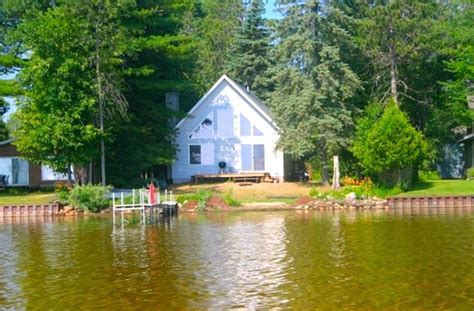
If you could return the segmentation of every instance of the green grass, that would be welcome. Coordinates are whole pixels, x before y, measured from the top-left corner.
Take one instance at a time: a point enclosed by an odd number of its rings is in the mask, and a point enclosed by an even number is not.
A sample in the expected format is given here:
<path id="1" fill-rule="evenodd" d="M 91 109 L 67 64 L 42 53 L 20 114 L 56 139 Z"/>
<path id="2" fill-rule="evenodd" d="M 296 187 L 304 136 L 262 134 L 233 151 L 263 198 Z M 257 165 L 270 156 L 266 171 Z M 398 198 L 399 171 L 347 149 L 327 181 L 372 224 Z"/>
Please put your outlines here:
<path id="1" fill-rule="evenodd" d="M 7 205 L 33 204 L 42 204 L 51 203 L 55 198 L 54 192 L 50 190 L 31 191 L 24 189 L 15 189 L 11 188 L 4 190 L 0 190 L 0 206 Z"/>
<path id="2" fill-rule="evenodd" d="M 411 190 L 408 191 L 397 196 L 411 197 L 409 196 L 437 196 L 460 195 L 474 195 L 474 180 L 435 180 L 431 181 L 420 182 L 414 185 Z"/>

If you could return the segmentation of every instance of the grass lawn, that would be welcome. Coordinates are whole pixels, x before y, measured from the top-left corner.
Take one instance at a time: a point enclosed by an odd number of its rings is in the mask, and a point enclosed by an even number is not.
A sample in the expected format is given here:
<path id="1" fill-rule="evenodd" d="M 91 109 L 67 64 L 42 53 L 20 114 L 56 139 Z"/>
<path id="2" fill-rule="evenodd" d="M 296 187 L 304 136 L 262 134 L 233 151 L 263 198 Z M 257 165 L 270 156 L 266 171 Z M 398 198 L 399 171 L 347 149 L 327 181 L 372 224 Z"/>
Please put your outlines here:
<path id="1" fill-rule="evenodd" d="M 301 183 L 286 182 L 284 183 L 252 183 L 249 185 L 241 186 L 239 183 L 227 182 L 221 183 L 186 184 L 178 185 L 173 185 L 172 188 L 174 194 L 178 195 L 194 193 L 199 189 L 203 189 L 210 190 L 216 194 L 221 195 L 231 191 L 233 197 L 243 203 L 256 202 L 276 202 L 293 203 L 298 198 L 304 196 L 308 196 L 312 185 Z"/>
<path id="2" fill-rule="evenodd" d="M 44 190 L 40 191 L 30 191 L 22 189 L 17 189 L 11 188 L 4 190 L 0 190 L 0 206 L 7 205 L 33 204 L 42 204 L 51 203 L 54 199 L 54 191 L 48 191 Z"/>
<path id="3" fill-rule="evenodd" d="M 459 195 L 474 195 L 474 180 L 437 180 L 435 181 L 420 182 L 414 185 L 413 189 L 407 192 L 403 193 L 397 196 L 436 196 Z"/>

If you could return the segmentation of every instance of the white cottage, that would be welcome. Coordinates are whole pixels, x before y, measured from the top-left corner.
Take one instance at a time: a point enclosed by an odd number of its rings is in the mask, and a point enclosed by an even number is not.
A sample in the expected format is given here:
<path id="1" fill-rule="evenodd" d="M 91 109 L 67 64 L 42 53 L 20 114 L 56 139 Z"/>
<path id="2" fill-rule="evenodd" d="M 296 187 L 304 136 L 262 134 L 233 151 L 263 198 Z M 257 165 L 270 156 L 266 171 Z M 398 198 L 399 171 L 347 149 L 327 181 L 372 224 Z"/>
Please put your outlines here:
<path id="1" fill-rule="evenodd" d="M 189 112 L 188 116 L 180 121 L 176 126 L 178 130 L 177 141 L 178 146 L 177 159 L 172 165 L 171 174 L 174 183 L 190 182 L 193 175 L 204 174 L 218 174 L 220 170 L 218 163 L 222 161 L 226 163 L 225 173 L 262 172 L 267 172 L 273 177 L 283 180 L 284 172 L 284 159 L 283 152 L 276 149 L 276 144 L 279 139 L 276 126 L 272 120 L 271 113 L 264 103 L 240 85 L 224 74 Z"/>

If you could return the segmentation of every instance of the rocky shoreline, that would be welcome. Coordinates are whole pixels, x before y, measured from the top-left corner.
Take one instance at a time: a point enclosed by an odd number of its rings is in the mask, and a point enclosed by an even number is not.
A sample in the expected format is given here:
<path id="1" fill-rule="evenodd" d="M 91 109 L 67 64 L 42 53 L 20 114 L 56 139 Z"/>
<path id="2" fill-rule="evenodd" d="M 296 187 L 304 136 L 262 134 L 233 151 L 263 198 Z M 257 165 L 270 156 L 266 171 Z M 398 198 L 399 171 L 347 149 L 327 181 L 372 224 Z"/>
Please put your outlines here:
<path id="1" fill-rule="evenodd" d="M 282 202 L 259 202 L 242 204 L 241 206 L 232 207 L 226 204 L 222 199 L 215 197 L 211 198 L 204 207 L 200 208 L 198 206 L 198 202 L 194 201 L 186 202 L 178 207 L 181 212 L 235 211 L 249 211 L 272 210 L 342 210 L 346 209 L 350 210 L 361 209 L 359 210 L 376 209 L 389 209 L 387 202 L 387 200 L 375 197 L 362 199 L 357 199 L 355 195 L 349 194 L 343 200 L 331 199 L 316 199 L 308 197 L 299 198 L 295 204 L 290 204 Z"/>

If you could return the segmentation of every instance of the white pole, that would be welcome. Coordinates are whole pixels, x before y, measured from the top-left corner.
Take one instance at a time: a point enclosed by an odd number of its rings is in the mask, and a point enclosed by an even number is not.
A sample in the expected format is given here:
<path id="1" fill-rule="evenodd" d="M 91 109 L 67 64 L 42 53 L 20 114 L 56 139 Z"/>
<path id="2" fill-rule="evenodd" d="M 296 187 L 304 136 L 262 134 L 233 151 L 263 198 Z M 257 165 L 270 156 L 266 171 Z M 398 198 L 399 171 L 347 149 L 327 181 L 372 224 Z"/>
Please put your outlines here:
<path id="1" fill-rule="evenodd" d="M 333 164 L 334 162 L 333 169 L 333 179 L 332 188 L 333 190 L 338 189 L 340 188 L 340 184 L 339 181 L 340 177 L 339 166 L 339 160 L 338 156 L 334 156 L 333 159 Z"/>
<path id="2" fill-rule="evenodd" d="M 116 193 L 112 192 L 112 204 L 113 202 L 112 206 L 113 220 L 113 224 L 115 227 L 115 194 Z"/>

